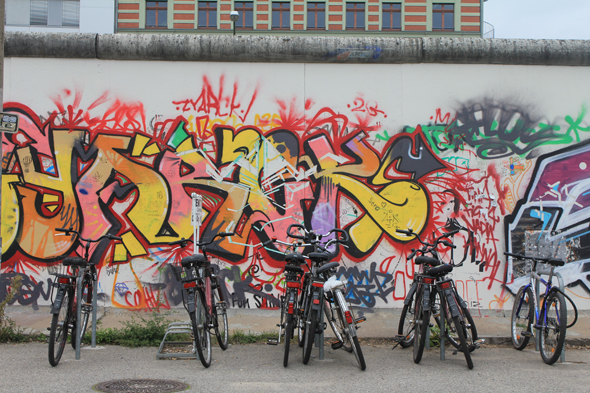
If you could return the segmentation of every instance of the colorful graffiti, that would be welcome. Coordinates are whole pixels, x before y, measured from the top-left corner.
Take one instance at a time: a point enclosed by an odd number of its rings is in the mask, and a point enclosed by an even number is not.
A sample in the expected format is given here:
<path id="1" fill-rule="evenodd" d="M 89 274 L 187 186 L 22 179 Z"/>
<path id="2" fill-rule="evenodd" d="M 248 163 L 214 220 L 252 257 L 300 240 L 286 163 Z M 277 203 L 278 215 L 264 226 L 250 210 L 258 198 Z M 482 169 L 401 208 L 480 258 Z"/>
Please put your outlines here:
<path id="1" fill-rule="evenodd" d="M 4 137 L 2 189 L 2 276 L 25 275 L 25 290 L 18 299 L 19 304 L 46 304 L 52 279 L 46 268 L 82 251 L 73 236 L 59 236 L 54 228 L 71 227 L 93 239 L 108 233 L 123 238 L 120 242 L 98 244 L 92 251 L 92 259 L 98 262 L 101 299 L 115 307 L 132 308 L 175 307 L 181 303 L 180 288 L 169 267 L 192 251 L 167 245 L 172 241 L 192 237 L 190 206 L 193 191 L 203 195 L 203 239 L 222 231 L 233 231 L 236 235 L 216 242 L 210 251 L 231 307 L 276 308 L 282 288 L 282 254 L 259 247 L 261 243 L 273 238 L 285 239 L 287 227 L 295 222 L 322 233 L 336 226 L 349 232 L 350 242 L 339 252 L 343 264 L 337 274 L 348 283 L 348 299 L 360 307 L 399 307 L 415 268 L 404 258 L 416 244 L 395 231 L 410 228 L 428 238 L 449 230 L 458 223 L 470 231 L 453 237 L 458 248 L 452 258 L 465 262 L 464 274 L 456 282 L 471 306 L 479 309 L 506 297 L 505 287 L 513 272 L 502 256 L 502 220 L 511 213 L 515 224 L 522 214 L 542 222 L 541 231 L 558 231 L 556 217 L 566 229 L 569 218 L 579 226 L 563 241 L 583 243 L 587 234 L 580 225 L 588 221 L 581 159 L 574 163 L 581 171 L 569 173 L 577 178 L 563 179 L 545 158 L 538 159 L 531 184 L 543 177 L 540 185 L 530 186 L 525 201 L 518 201 L 537 150 L 545 144 L 568 144 L 587 131 L 583 112 L 563 134 L 558 125 L 545 125 L 519 108 L 508 108 L 492 101 L 465 105 L 454 115 L 438 110 L 429 123 L 394 131 L 382 128 L 387 115 L 376 102 L 353 96 L 346 114 L 308 100 L 301 106 L 296 99 L 275 101 L 276 112 L 252 113 L 252 108 L 259 98 L 258 88 L 248 94 L 235 84 L 229 89 L 223 77 L 217 85 L 203 77 L 203 87 L 196 97 L 171 101 L 172 115 L 146 114 L 142 103 L 124 103 L 106 93 L 86 108 L 80 108 L 81 92 L 65 90 L 52 98 L 56 107 L 44 116 L 22 103 L 6 103 L 4 110 L 21 114 L 20 132 Z M 574 286 L 585 269 L 582 265 L 567 282 Z M 557 203 L 569 206 L 567 214 L 553 205 Z M 541 161 L 549 169 L 539 170 Z M 509 225 L 505 233 L 515 232 Z"/>

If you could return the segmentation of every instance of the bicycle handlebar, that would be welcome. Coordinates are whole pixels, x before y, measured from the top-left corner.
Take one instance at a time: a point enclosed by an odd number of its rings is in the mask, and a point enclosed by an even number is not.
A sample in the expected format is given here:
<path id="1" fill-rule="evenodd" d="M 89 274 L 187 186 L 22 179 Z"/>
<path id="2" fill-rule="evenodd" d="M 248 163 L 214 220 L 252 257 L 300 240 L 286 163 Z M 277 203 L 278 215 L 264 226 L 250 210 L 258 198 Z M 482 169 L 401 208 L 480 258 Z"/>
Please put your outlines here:
<path id="1" fill-rule="evenodd" d="M 71 233 L 75 233 L 79 238 L 82 241 L 90 243 L 95 243 L 100 241 L 104 238 L 106 238 L 110 240 L 122 240 L 122 238 L 121 237 L 112 235 L 107 233 L 107 234 L 102 236 L 95 240 L 83 238 L 80 233 L 72 228 L 67 229 L 65 228 L 55 228 L 56 231 L 61 232 L 65 232 L 66 235 L 69 235 L 71 231 Z"/>
<path id="2" fill-rule="evenodd" d="M 210 241 L 204 242 L 198 242 L 195 244 L 199 247 L 202 247 L 210 244 L 218 237 L 226 237 L 235 235 L 235 232 L 221 232 L 213 236 Z M 181 247 L 185 247 L 186 245 L 190 240 L 189 239 L 182 238 L 182 239 L 167 243 L 171 246 L 176 245 L 181 245 Z"/>

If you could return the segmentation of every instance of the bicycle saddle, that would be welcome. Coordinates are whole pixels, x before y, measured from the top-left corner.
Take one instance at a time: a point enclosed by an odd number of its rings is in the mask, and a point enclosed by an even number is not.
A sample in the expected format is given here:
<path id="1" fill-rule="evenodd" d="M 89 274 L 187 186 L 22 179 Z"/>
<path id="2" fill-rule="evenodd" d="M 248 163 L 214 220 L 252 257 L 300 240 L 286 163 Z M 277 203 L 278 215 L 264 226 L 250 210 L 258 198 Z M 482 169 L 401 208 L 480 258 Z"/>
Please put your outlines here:
<path id="1" fill-rule="evenodd" d="M 437 266 L 441 264 L 439 260 L 435 258 L 431 257 L 423 256 L 418 256 L 415 260 L 415 264 L 418 265 L 422 265 Z"/>
<path id="2" fill-rule="evenodd" d="M 63 265 L 66 266 L 76 266 L 85 267 L 87 266 L 87 262 L 84 258 L 78 257 L 68 257 L 63 260 Z"/>
<path id="3" fill-rule="evenodd" d="M 443 276 L 452 271 L 454 266 L 446 264 L 444 264 L 439 266 L 429 269 L 427 273 L 426 273 L 428 276 L 439 277 Z"/>
<path id="4" fill-rule="evenodd" d="M 195 254 L 197 255 L 193 255 L 185 257 L 181 260 L 181 265 L 186 268 L 193 266 L 191 265 L 201 266 L 205 266 L 210 263 L 209 262 L 207 258 L 202 254 Z"/>
<path id="5" fill-rule="evenodd" d="M 559 259 L 556 259 L 552 258 L 548 260 L 547 259 L 547 264 L 548 263 L 553 266 L 561 266 L 565 265 L 565 262 L 563 260 Z"/>
<path id="6" fill-rule="evenodd" d="M 290 253 L 285 256 L 285 260 L 290 263 L 294 262 L 300 264 L 306 263 L 305 262 L 305 258 L 302 254 L 298 253 Z"/>
<path id="7" fill-rule="evenodd" d="M 331 262 L 322 266 L 317 270 L 317 274 L 320 274 L 326 271 L 339 266 L 338 262 Z"/>
<path id="8" fill-rule="evenodd" d="M 289 265 L 285 265 L 285 271 L 287 271 L 297 273 L 303 273 L 303 269 L 301 267 L 297 266 Z"/>
<path id="9" fill-rule="evenodd" d="M 313 252 L 309 253 L 309 258 L 315 261 L 327 261 L 332 258 L 332 254 L 324 252 Z"/>

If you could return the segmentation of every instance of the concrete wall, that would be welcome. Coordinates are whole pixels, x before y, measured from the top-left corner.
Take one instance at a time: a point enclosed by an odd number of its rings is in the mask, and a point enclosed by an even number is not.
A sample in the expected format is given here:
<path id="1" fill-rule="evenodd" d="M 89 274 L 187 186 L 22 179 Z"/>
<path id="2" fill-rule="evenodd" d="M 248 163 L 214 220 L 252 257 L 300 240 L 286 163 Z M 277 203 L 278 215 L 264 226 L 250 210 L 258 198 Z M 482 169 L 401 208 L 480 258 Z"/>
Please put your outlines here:
<path id="1" fill-rule="evenodd" d="M 5 110 L 21 113 L 21 132 L 4 138 L 2 189 L 2 278 L 24 273 L 28 288 L 19 299 L 20 304 L 47 304 L 51 279 L 47 268 L 64 256 L 82 252 L 74 237 L 59 236 L 53 228 L 73 226 L 89 238 L 109 233 L 123 237 L 123 242 L 93 248 L 91 257 L 100 262 L 99 291 L 105 304 L 123 308 L 152 308 L 158 300 L 172 308 L 181 304 L 180 289 L 169 268 L 192 250 L 169 247 L 166 242 L 191 237 L 190 194 L 197 191 L 205 196 L 204 238 L 221 230 L 237 232 L 211 249 L 231 307 L 275 307 L 282 288 L 281 260 L 274 252 L 259 248 L 260 242 L 273 237 L 284 239 L 287 226 L 297 222 L 321 232 L 335 226 L 345 229 L 352 239 L 341 255 L 340 278 L 349 281 L 349 301 L 363 307 L 400 307 L 415 270 L 404 258 L 418 244 L 396 233 L 397 228 L 411 228 L 425 236 L 444 233 L 459 224 L 469 230 L 454 237 L 454 261 L 465 263 L 452 273 L 458 288 L 476 316 L 512 308 L 513 294 L 522 280 L 522 266 L 506 261 L 504 250 L 562 257 L 569 262 L 561 269 L 569 294 L 581 309 L 590 309 L 589 255 L 590 185 L 588 178 L 590 118 L 590 59 L 587 42 L 460 39 L 285 39 L 250 37 L 45 35 L 7 34 L 4 88 Z"/>

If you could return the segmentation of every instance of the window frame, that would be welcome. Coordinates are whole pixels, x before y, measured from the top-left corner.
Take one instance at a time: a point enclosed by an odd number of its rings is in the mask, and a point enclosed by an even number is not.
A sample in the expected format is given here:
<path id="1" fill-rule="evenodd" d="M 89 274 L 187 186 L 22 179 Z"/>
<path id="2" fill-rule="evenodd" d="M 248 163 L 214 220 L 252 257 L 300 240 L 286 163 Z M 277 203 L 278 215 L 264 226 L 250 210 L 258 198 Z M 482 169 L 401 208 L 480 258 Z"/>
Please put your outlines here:
<path id="1" fill-rule="evenodd" d="M 155 1 L 146 1 L 145 28 L 148 29 L 168 29 L 168 0 L 157 0 Z M 155 26 L 148 25 L 148 13 L 151 11 L 155 11 Z M 159 18 L 160 12 L 158 11 L 165 11 L 165 26 L 159 26 Z M 150 6 L 149 3 L 156 3 L 156 6 Z M 160 5 L 161 3 L 165 4 L 165 8 Z"/>
<path id="2" fill-rule="evenodd" d="M 381 14 L 382 22 L 382 31 L 402 31 L 402 2 L 383 2 L 382 5 L 382 16 Z M 393 18 L 395 14 L 399 14 L 399 28 L 393 27 Z M 389 15 L 389 25 L 391 26 L 386 27 L 384 22 L 386 13 Z M 394 6 L 399 6 L 399 9 L 395 9 Z M 385 6 L 389 6 L 390 8 L 385 9 Z"/>
<path id="3" fill-rule="evenodd" d="M 305 4 L 307 5 L 306 13 L 307 19 L 306 30 L 326 30 L 326 2 L 309 2 Z M 319 17 L 317 15 L 323 12 L 323 18 L 322 22 L 323 26 L 318 26 Z M 310 14 L 313 14 L 314 26 L 310 27 Z M 315 7 L 310 9 L 309 5 L 313 5 Z M 317 5 L 320 5 L 324 8 L 318 8 Z"/>
<path id="4" fill-rule="evenodd" d="M 254 1 L 234 1 L 234 10 L 239 13 L 239 19 L 235 23 L 235 27 L 244 30 L 254 30 Z M 252 26 L 246 26 L 247 18 L 249 12 L 252 22 Z"/>
<path id="5" fill-rule="evenodd" d="M 455 16 L 455 3 L 433 3 L 432 7 L 432 31 L 455 31 L 455 24 L 454 20 Z M 445 27 L 445 16 L 451 14 L 452 26 L 449 28 Z M 435 27 L 435 15 L 439 15 L 440 13 L 441 23 L 440 27 Z M 440 9 L 434 8 L 441 5 Z M 447 6 L 451 7 L 450 9 L 446 9 Z"/>
<path id="6" fill-rule="evenodd" d="M 357 2 L 346 2 L 346 13 L 345 30 L 362 31 L 366 31 L 366 20 L 365 22 L 366 14 L 366 10 L 365 3 Z M 354 24 L 353 22 L 354 27 L 349 27 L 349 14 L 353 14 Z M 358 26 L 358 20 L 361 19 L 362 21 L 362 26 Z M 362 18 L 359 19 L 359 14 L 362 14 Z M 357 7 L 357 6 L 362 7 L 362 9 Z M 352 8 L 349 6 L 353 6 Z"/>
<path id="7" fill-rule="evenodd" d="M 279 1 L 273 1 L 271 5 L 271 30 L 291 30 L 291 2 Z M 278 12 L 278 19 L 279 25 L 278 28 L 275 24 L 275 11 Z M 288 26 L 284 26 L 285 22 L 283 19 L 286 16 Z M 288 8 L 282 8 L 286 6 L 284 5 L 288 5 Z"/>
<path id="8" fill-rule="evenodd" d="M 198 12 L 197 19 L 197 28 L 199 29 L 216 30 L 218 27 L 217 17 L 218 13 L 218 2 L 215 0 L 205 0 L 203 1 L 198 1 L 197 8 Z M 201 23 L 201 12 L 204 12 L 205 18 L 205 23 L 203 26 Z M 207 5 L 201 5 L 205 3 Z M 209 20 L 213 18 L 213 21 Z M 214 4 L 214 6 L 211 5 Z"/>

